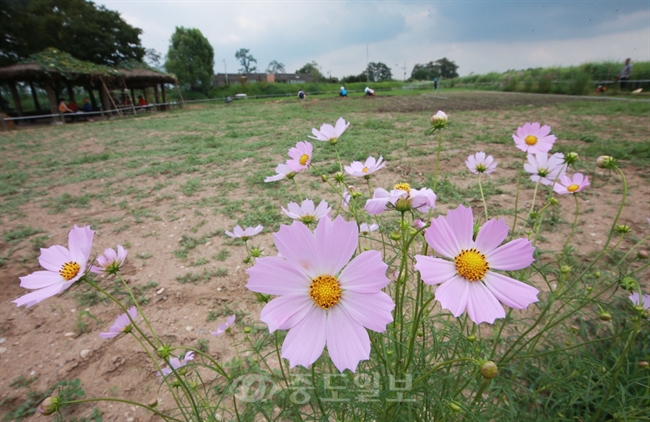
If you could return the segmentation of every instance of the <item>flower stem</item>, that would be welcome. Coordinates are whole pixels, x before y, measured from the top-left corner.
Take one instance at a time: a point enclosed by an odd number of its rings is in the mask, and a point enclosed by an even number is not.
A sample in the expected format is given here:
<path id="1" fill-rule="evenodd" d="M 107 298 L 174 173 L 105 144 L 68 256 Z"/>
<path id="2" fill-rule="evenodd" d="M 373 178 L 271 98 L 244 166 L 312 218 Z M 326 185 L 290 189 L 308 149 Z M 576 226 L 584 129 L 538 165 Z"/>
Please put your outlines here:
<path id="1" fill-rule="evenodd" d="M 296 180 L 295 181 L 295 177 L 292 179 L 295 185 L 296 189 L 296 191 L 301 202 L 303 201 L 303 198 L 300 192 L 299 187 Z"/>
<path id="2" fill-rule="evenodd" d="M 488 211 L 484 194 L 482 187 L 481 178 L 481 174 L 479 174 L 478 179 L 478 183 L 484 208 L 485 216 L 486 221 L 488 221 Z"/>
<path id="3" fill-rule="evenodd" d="M 566 240 L 563 246 L 563 251 L 566 251 L 566 249 L 575 231 L 577 224 L 579 213 L 579 205 L 578 198 L 576 194 L 573 194 L 575 201 L 576 208 L 575 211 L 574 221 L 572 226 L 571 231 Z"/>
<path id="4" fill-rule="evenodd" d="M 517 182 L 516 196 L 515 201 L 514 218 L 512 228 L 510 233 L 514 235 L 515 230 L 518 216 L 518 205 L 519 195 L 520 189 L 521 177 L 523 173 L 523 164 L 525 163 L 526 157 L 525 155 L 522 160 L 522 163 L 520 167 Z"/>
<path id="5" fill-rule="evenodd" d="M 436 191 L 438 178 L 439 166 L 441 150 L 442 142 L 442 131 L 438 129 L 438 145 L 437 149 L 436 162 L 434 178 L 434 184 L 433 188 L 434 192 Z"/>

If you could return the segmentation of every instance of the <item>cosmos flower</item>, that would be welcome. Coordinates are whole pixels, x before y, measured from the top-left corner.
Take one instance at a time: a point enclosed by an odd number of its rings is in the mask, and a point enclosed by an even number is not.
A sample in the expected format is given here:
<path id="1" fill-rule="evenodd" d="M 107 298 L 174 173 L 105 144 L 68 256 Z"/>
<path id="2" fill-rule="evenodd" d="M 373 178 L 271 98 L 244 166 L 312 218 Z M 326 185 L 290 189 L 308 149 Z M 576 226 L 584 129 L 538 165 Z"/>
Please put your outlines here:
<path id="1" fill-rule="evenodd" d="M 492 156 L 486 156 L 485 152 L 479 152 L 475 154 L 468 157 L 465 163 L 468 168 L 472 173 L 477 174 L 489 174 L 493 172 L 497 167 L 497 163 Z"/>
<path id="2" fill-rule="evenodd" d="M 100 333 L 99 337 L 106 339 L 113 338 L 121 334 L 130 332 L 132 328 L 131 321 L 136 319 L 138 313 L 136 307 L 132 306 L 128 311 L 128 315 L 125 313 L 117 317 L 113 325 L 110 327 L 108 332 Z M 131 316 L 131 319 L 128 317 Z"/>
<path id="3" fill-rule="evenodd" d="M 639 293 L 638 292 L 634 292 L 629 296 L 629 300 L 633 303 L 634 306 L 639 306 L 643 307 L 644 310 L 650 310 L 650 295 L 644 294 L 640 297 Z M 650 320 L 650 317 L 647 319 Z"/>
<path id="4" fill-rule="evenodd" d="M 537 122 L 533 123 L 527 123 L 517 129 L 516 134 L 513 134 L 513 139 L 517 148 L 521 150 L 532 154 L 541 153 L 546 153 L 550 151 L 556 139 L 555 135 L 550 135 L 551 127 L 547 125 L 542 126 Z"/>
<path id="5" fill-rule="evenodd" d="M 295 176 L 295 172 L 286 164 L 279 164 L 275 170 L 277 175 L 267 177 L 264 182 L 272 182 L 281 180 L 285 179 L 291 179 Z"/>
<path id="6" fill-rule="evenodd" d="M 312 131 L 313 136 L 309 136 L 309 138 L 330 143 L 335 144 L 350 124 L 350 122 L 346 122 L 341 116 L 336 122 L 335 126 L 328 124 L 323 124 L 320 128 L 320 130 L 313 128 Z"/>
<path id="7" fill-rule="evenodd" d="M 270 333 L 276 330 L 289 330 L 282 347 L 282 357 L 288 359 L 292 368 L 298 365 L 307 367 L 316 361 L 326 346 L 330 357 L 339 371 L 347 369 L 355 371 L 360 360 L 369 360 L 370 342 L 366 328 L 382 333 L 392 320 L 393 301 L 387 294 L 381 291 L 390 281 L 386 276 L 387 265 L 383 262 L 379 251 L 373 250 L 363 252 L 350 261 L 358 245 L 358 230 L 355 222 L 347 222 L 340 216 L 333 220 L 322 218 L 313 233 L 303 224 L 296 221 L 290 226 L 282 225 L 279 232 L 275 234 L 275 244 L 282 257 L 260 257 L 253 267 L 247 270 L 250 277 L 247 288 L 255 292 L 280 296 L 267 303 L 261 313 L 261 320 L 269 326 Z"/>
<path id="8" fill-rule="evenodd" d="M 114 249 L 110 248 L 105 249 L 104 254 L 97 257 L 96 259 L 98 266 L 92 266 L 90 271 L 97 274 L 117 274 L 118 270 L 123 266 L 128 252 L 119 244 L 117 247 L 117 253 Z"/>
<path id="9" fill-rule="evenodd" d="M 379 170 L 385 166 L 385 164 L 383 161 L 383 157 L 380 156 L 378 160 L 373 157 L 368 157 L 364 163 L 358 161 L 352 162 L 350 166 L 345 166 L 345 171 L 352 176 L 357 177 L 369 177 L 373 173 Z"/>
<path id="10" fill-rule="evenodd" d="M 181 368 L 194 359 L 194 351 L 189 351 L 185 353 L 184 357 L 180 358 L 174 357 L 170 358 L 169 363 L 171 367 L 175 370 L 177 370 Z M 159 370 L 156 375 L 159 376 L 165 377 L 173 372 L 171 368 L 162 368 L 160 372 Z"/>
<path id="11" fill-rule="evenodd" d="M 409 183 L 399 183 L 389 192 L 381 188 L 377 188 L 374 193 L 372 198 L 367 201 L 364 209 L 370 214 L 379 214 L 386 210 L 389 205 L 393 208 L 401 212 L 415 209 L 421 212 L 426 212 L 435 207 L 436 196 L 431 189 L 423 188 L 419 190 L 415 189 L 411 189 Z"/>
<path id="12" fill-rule="evenodd" d="M 522 238 L 513 240 L 499 247 L 509 232 L 504 220 L 488 220 L 480 229 L 474 241 L 473 236 L 474 223 L 472 210 L 461 205 L 455 210 L 450 210 L 446 218 L 441 216 L 431 221 L 431 226 L 425 232 L 425 240 L 434 249 L 435 254 L 447 259 L 417 255 L 415 268 L 419 270 L 424 282 L 431 285 L 439 285 L 435 292 L 435 297 L 444 309 L 448 310 L 457 318 L 466 310 L 471 320 L 478 324 L 482 322 L 493 323 L 495 319 L 505 317 L 505 310 L 499 302 L 516 309 L 524 309 L 537 300 L 538 289 L 506 276 L 492 270 L 514 271 L 527 267 L 534 261 L 533 254 L 535 249 L 529 240 Z"/>
<path id="13" fill-rule="evenodd" d="M 348 210 L 350 201 L 351 201 L 351 192 L 354 192 L 354 187 L 352 186 L 348 186 L 348 188 L 343 191 L 342 196 L 342 200 L 341 205 L 343 209 Z"/>
<path id="14" fill-rule="evenodd" d="M 564 163 L 564 155 L 561 153 L 555 153 L 549 157 L 547 153 L 543 152 L 544 153 L 530 154 L 527 155 L 528 163 L 523 164 L 525 171 L 531 174 L 531 179 L 534 183 L 540 181 L 543 185 L 551 185 L 560 177 L 564 175 L 566 171 L 566 167 Z"/>
<path id="15" fill-rule="evenodd" d="M 322 218 L 328 215 L 332 207 L 328 207 L 328 203 L 322 200 L 316 208 L 312 200 L 306 199 L 299 205 L 296 203 L 292 202 L 288 204 L 288 210 L 282 207 L 282 211 L 289 217 L 295 220 L 299 220 L 306 224 L 309 224 Z"/>
<path id="16" fill-rule="evenodd" d="M 379 227 L 377 224 L 373 224 L 369 225 L 366 223 L 362 223 L 359 228 L 359 232 L 365 235 L 369 234 L 371 232 L 377 231 Z"/>
<path id="17" fill-rule="evenodd" d="M 251 237 L 258 234 L 263 230 L 263 226 L 259 225 L 255 227 L 249 227 L 244 230 L 238 225 L 233 229 L 233 232 L 228 231 L 224 232 L 230 237 L 237 238 L 241 238 L 242 240 L 246 240 Z"/>
<path id="18" fill-rule="evenodd" d="M 235 321 L 236 319 L 236 314 L 235 316 L 234 314 L 227 318 L 226 322 L 218 326 L 217 330 L 215 332 L 211 332 L 212 335 L 219 336 L 223 335 Z"/>
<path id="19" fill-rule="evenodd" d="M 430 122 L 434 129 L 441 129 L 445 127 L 448 121 L 448 117 L 443 111 L 439 110 L 438 112 L 431 117 Z"/>
<path id="20" fill-rule="evenodd" d="M 39 263 L 47 271 L 37 271 L 25 277 L 20 277 L 20 286 L 35 291 L 22 296 L 12 302 L 20 306 L 25 305 L 29 308 L 45 299 L 61 293 L 82 277 L 85 273 L 91 251 L 94 232 L 87 226 L 80 228 L 75 225 L 68 235 L 68 245 L 69 249 L 59 245 L 52 246 L 46 249 L 41 248 L 41 254 L 39 258 Z"/>
<path id="21" fill-rule="evenodd" d="M 580 192 L 590 185 L 588 178 L 581 173 L 575 173 L 572 178 L 565 175 L 562 175 L 557 182 L 553 187 L 554 191 L 559 194 L 574 194 Z"/>
<path id="22" fill-rule="evenodd" d="M 292 158 L 286 161 L 286 165 L 292 170 L 297 173 L 307 168 L 311 162 L 313 148 L 311 143 L 306 141 L 301 141 L 296 144 L 296 146 L 291 148 L 287 154 Z"/>

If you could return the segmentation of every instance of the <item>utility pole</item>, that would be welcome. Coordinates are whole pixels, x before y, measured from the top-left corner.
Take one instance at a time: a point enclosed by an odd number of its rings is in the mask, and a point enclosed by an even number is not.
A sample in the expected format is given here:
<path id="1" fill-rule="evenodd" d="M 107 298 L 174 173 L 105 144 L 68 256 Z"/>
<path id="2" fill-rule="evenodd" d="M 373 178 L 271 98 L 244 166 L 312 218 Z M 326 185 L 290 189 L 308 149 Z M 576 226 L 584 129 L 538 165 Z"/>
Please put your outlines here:
<path id="1" fill-rule="evenodd" d="M 406 78 L 406 72 L 407 68 L 406 66 L 406 62 L 404 62 L 404 66 L 402 68 L 404 72 L 404 76 L 403 77 L 405 82 Z"/>
<path id="2" fill-rule="evenodd" d="M 223 60 L 224 65 L 224 69 L 225 75 L 226 85 L 229 85 L 228 76 L 226 65 L 226 62 L 224 58 Z"/>
<path id="3" fill-rule="evenodd" d="M 366 48 L 367 64 L 366 68 L 367 82 L 369 82 L 369 70 L 368 49 L 368 45 L 367 43 Z"/>

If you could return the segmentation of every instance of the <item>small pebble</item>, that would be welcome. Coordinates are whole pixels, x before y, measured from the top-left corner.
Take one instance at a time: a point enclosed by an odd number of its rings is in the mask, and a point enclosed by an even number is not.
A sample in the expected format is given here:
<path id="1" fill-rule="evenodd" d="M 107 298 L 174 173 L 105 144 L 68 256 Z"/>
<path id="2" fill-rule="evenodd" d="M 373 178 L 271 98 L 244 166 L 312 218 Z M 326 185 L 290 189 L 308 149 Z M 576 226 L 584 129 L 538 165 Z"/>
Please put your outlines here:
<path id="1" fill-rule="evenodd" d="M 73 332 L 68 332 L 64 334 L 64 336 L 69 337 L 74 337 L 75 335 L 75 333 Z"/>
<path id="2" fill-rule="evenodd" d="M 0 354 L 2 354 L 6 352 L 8 350 L 4 347 L 0 347 Z"/>
<path id="3" fill-rule="evenodd" d="M 165 290 L 164 286 L 163 288 L 161 288 L 155 293 L 158 295 L 162 294 Z"/>
<path id="4" fill-rule="evenodd" d="M 192 331 L 193 329 L 193 327 L 191 326 L 187 326 L 186 329 L 186 331 Z"/>
<path id="5" fill-rule="evenodd" d="M 87 358 L 90 354 L 91 351 L 87 349 L 83 349 L 85 350 L 81 350 L 80 355 L 81 358 L 83 359 Z"/>
<path id="6" fill-rule="evenodd" d="M 1 344 L 6 342 L 6 338 L 0 338 L 0 344 Z"/>

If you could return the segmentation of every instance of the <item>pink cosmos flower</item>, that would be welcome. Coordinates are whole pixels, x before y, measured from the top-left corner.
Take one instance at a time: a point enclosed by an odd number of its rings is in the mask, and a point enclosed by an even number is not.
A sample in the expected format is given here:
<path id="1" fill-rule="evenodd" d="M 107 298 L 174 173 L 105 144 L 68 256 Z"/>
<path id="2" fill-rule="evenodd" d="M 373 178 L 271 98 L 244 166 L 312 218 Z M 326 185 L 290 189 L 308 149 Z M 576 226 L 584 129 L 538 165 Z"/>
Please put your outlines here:
<path id="1" fill-rule="evenodd" d="M 309 136 L 309 138 L 321 141 L 329 142 L 334 145 L 350 124 L 350 122 L 346 122 L 341 116 L 336 122 L 335 126 L 328 124 L 323 124 L 320 128 L 320 130 L 313 128 L 312 131 L 313 136 Z"/>
<path id="2" fill-rule="evenodd" d="M 194 351 L 189 351 L 185 353 L 183 358 L 172 357 L 169 362 L 171 367 L 175 370 L 179 369 L 186 365 L 188 362 L 193 360 L 194 356 Z M 171 368 L 162 368 L 160 372 L 159 370 L 156 375 L 159 376 L 165 377 L 173 372 Z"/>
<path id="3" fill-rule="evenodd" d="M 489 174 L 493 172 L 497 167 L 497 163 L 492 156 L 486 156 L 485 152 L 479 152 L 475 154 L 468 157 L 465 163 L 471 172 L 475 174 Z"/>
<path id="4" fill-rule="evenodd" d="M 129 332 L 132 328 L 131 324 L 131 320 L 135 321 L 137 314 L 137 308 L 134 306 L 127 310 L 128 314 L 124 313 L 117 317 L 113 325 L 110 327 L 108 332 L 100 333 L 99 336 L 105 339 L 113 338 L 123 333 Z M 128 317 L 131 316 L 131 319 Z"/>
<path id="5" fill-rule="evenodd" d="M 417 255 L 415 268 L 419 270 L 424 282 L 431 285 L 441 284 L 435 291 L 435 297 L 444 309 L 448 310 L 456 317 L 467 311 L 471 320 L 478 324 L 482 322 L 493 323 L 495 319 L 505 317 L 505 312 L 500 302 L 512 308 L 523 309 L 537 301 L 538 289 L 493 271 L 498 270 L 512 271 L 527 267 L 534 261 L 533 254 L 535 249 L 529 240 L 522 238 L 513 240 L 499 247 L 508 234 L 508 228 L 503 220 L 488 220 L 481 228 L 473 241 L 473 229 L 474 225 L 472 209 L 460 206 L 455 210 L 450 210 L 446 218 L 441 216 L 431 221 L 431 227 L 425 231 L 425 239 L 438 255 L 448 259 Z"/>
<path id="6" fill-rule="evenodd" d="M 373 173 L 379 170 L 385 166 L 385 164 L 383 161 L 383 157 L 381 155 L 377 161 L 374 157 L 368 157 L 364 164 L 358 161 L 352 162 L 350 166 L 345 166 L 345 171 L 352 176 L 357 177 L 369 177 Z"/>
<path id="7" fill-rule="evenodd" d="M 226 322 L 218 326 L 218 327 L 216 331 L 211 333 L 212 335 L 219 336 L 223 335 L 235 321 L 236 317 L 236 315 L 231 315 L 231 316 L 227 318 Z"/>
<path id="8" fill-rule="evenodd" d="M 12 301 L 19 306 L 25 305 L 29 308 L 45 299 L 61 293 L 82 277 L 85 273 L 91 251 L 94 232 L 87 226 L 80 228 L 75 225 L 68 235 L 68 245 L 69 249 L 59 245 L 52 246 L 46 249 L 41 248 L 41 254 L 39 258 L 39 263 L 47 271 L 37 271 L 25 277 L 20 277 L 20 286 L 28 289 L 37 290 Z"/>
<path id="9" fill-rule="evenodd" d="M 116 274 L 123 265 L 125 261 L 128 252 L 119 244 L 117 247 L 117 253 L 114 249 L 110 248 L 105 249 L 104 254 L 97 257 L 96 261 L 99 266 L 92 266 L 90 271 L 97 274 Z"/>
<path id="10" fill-rule="evenodd" d="M 381 188 L 377 188 L 374 193 L 372 198 L 367 201 L 364 208 L 368 213 L 373 215 L 381 213 L 387 209 L 389 205 L 399 211 L 405 211 L 415 209 L 421 212 L 426 212 L 435 207 L 436 196 L 431 189 L 423 188 L 419 190 L 415 189 L 411 189 L 409 183 L 399 183 L 389 192 Z"/>
<path id="11" fill-rule="evenodd" d="M 563 174 L 558 181 L 553 187 L 554 191 L 559 194 L 574 194 L 580 192 L 590 185 L 588 178 L 581 173 L 577 173 L 573 175 L 573 179 Z"/>
<path id="12" fill-rule="evenodd" d="M 354 191 L 354 187 L 352 186 L 348 186 L 348 188 L 343 191 L 342 196 L 342 200 L 341 205 L 343 209 L 348 210 L 350 201 L 351 199 L 351 193 L 349 193 Z"/>
<path id="13" fill-rule="evenodd" d="M 635 292 L 629 296 L 629 300 L 633 303 L 634 306 L 642 306 L 644 310 L 650 310 L 650 295 L 644 294 L 640 297 L 638 292 Z M 650 320 L 650 317 L 647 319 Z"/>
<path id="14" fill-rule="evenodd" d="M 365 235 L 369 234 L 371 232 L 377 231 L 379 227 L 377 224 L 373 224 L 369 225 L 366 223 L 362 223 L 359 228 L 359 232 Z"/>
<path id="15" fill-rule="evenodd" d="M 530 154 L 527 155 L 528 163 L 523 164 L 525 171 L 531 174 L 531 180 L 534 182 L 540 181 L 543 185 L 551 185 L 559 178 L 564 175 L 566 171 L 566 167 L 564 163 L 564 155 L 561 153 L 555 153 L 549 157 L 547 153 Z"/>
<path id="16" fill-rule="evenodd" d="M 265 179 L 265 182 L 272 182 L 281 180 L 285 179 L 292 179 L 295 173 L 288 165 L 284 164 L 279 164 L 275 170 L 277 174 L 273 176 L 270 176 Z"/>
<path id="17" fill-rule="evenodd" d="M 273 257 L 258 258 L 254 266 L 247 270 L 250 277 L 247 288 L 255 292 L 280 296 L 267 303 L 261 313 L 261 320 L 269 326 L 270 332 L 280 329 L 289 331 L 282 347 L 282 357 L 288 359 L 292 368 L 298 365 L 307 367 L 317 360 L 326 345 L 332 361 L 341 373 L 345 368 L 355 372 L 359 361 L 369 359 L 370 343 L 366 328 L 382 333 L 392 320 L 393 301 L 387 294 L 381 291 L 390 281 L 386 276 L 387 265 L 383 262 L 379 251 L 373 250 L 363 252 L 350 261 L 358 245 L 357 225 L 338 216 L 335 220 L 321 218 L 313 234 L 303 223 L 295 222 L 290 226 L 282 225 L 279 232 L 274 235 L 276 246 L 283 258 Z"/>
<path id="18" fill-rule="evenodd" d="M 296 144 L 296 146 L 291 148 L 287 154 L 292 158 L 286 161 L 286 165 L 292 170 L 297 173 L 307 168 L 311 161 L 313 148 L 311 143 L 307 141 L 301 141 Z"/>
<path id="19" fill-rule="evenodd" d="M 412 222 L 412 226 L 417 229 L 421 229 L 426 226 L 426 223 L 420 219 L 417 219 Z"/>
<path id="20" fill-rule="evenodd" d="M 550 151 L 556 139 L 555 135 L 550 135 L 551 127 L 547 125 L 542 126 L 537 122 L 533 123 L 527 123 L 517 129 L 516 134 L 513 134 L 513 139 L 517 148 L 525 152 L 534 154 L 537 153 L 546 153 Z"/>
<path id="21" fill-rule="evenodd" d="M 259 225 L 255 227 L 249 227 L 244 230 L 238 225 L 233 229 L 233 232 L 228 231 L 224 232 L 230 237 L 237 238 L 241 238 L 242 240 L 246 240 L 251 237 L 258 234 L 263 230 L 263 226 Z"/>
<path id="22" fill-rule="evenodd" d="M 306 199 L 299 205 L 296 203 L 292 202 L 288 204 L 289 211 L 282 207 L 282 211 L 289 217 L 295 220 L 299 220 L 307 224 L 309 224 L 322 218 L 328 215 L 332 207 L 328 207 L 328 203 L 322 200 L 316 208 L 312 200 Z"/>

